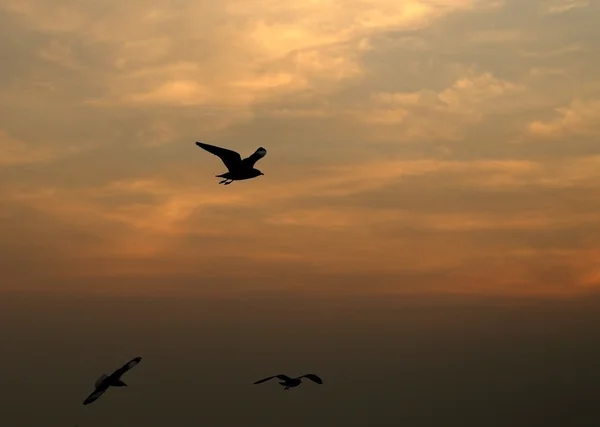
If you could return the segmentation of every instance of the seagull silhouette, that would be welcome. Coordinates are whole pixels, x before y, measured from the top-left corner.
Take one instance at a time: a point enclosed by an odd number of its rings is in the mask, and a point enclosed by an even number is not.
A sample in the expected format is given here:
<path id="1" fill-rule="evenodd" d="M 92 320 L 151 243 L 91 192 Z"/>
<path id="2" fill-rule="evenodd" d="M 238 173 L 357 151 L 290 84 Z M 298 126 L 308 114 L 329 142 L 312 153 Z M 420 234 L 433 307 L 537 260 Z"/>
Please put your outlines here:
<path id="1" fill-rule="evenodd" d="M 324 384 L 321 378 L 314 374 L 306 374 L 295 378 L 291 378 L 283 374 L 279 374 L 274 376 L 268 377 L 255 382 L 254 384 L 259 384 L 267 381 L 271 379 L 276 378 L 283 380 L 279 384 L 283 386 L 285 390 L 299 386 L 302 382 L 301 378 L 307 378 L 318 384 Z"/>
<path id="2" fill-rule="evenodd" d="M 95 383 L 95 391 L 89 395 L 83 403 L 83 405 L 87 405 L 98 399 L 110 386 L 121 387 L 128 386 L 120 378 L 125 373 L 134 367 L 141 361 L 142 357 L 136 357 L 108 376 L 105 374 L 101 375 Z"/>
<path id="3" fill-rule="evenodd" d="M 200 142 L 196 142 L 197 146 L 219 157 L 229 171 L 215 177 L 226 178 L 218 183 L 228 185 L 235 180 L 244 180 L 254 178 L 264 174 L 259 170 L 254 168 L 255 163 L 267 154 L 267 150 L 260 146 L 252 155 L 242 160 L 240 154 L 234 151 Z"/>

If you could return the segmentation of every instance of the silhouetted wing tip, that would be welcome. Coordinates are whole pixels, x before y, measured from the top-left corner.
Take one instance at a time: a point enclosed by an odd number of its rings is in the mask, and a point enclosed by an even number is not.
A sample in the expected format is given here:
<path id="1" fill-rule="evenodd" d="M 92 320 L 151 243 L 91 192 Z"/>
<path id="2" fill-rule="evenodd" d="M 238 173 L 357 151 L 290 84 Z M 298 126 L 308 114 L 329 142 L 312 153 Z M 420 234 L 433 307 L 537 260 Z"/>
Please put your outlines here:
<path id="1" fill-rule="evenodd" d="M 265 148 L 261 147 L 257 149 L 254 154 L 250 156 L 253 160 L 257 161 L 266 156 L 267 152 L 267 151 Z"/>
<path id="2" fill-rule="evenodd" d="M 269 376 L 271 377 L 264 378 L 253 383 L 254 384 L 259 384 L 267 381 L 273 378 L 275 378 L 275 376 Z"/>
<path id="3" fill-rule="evenodd" d="M 95 390 L 94 392 L 87 397 L 83 403 L 83 405 L 87 405 L 97 400 L 105 391 L 106 390 Z"/>
<path id="4" fill-rule="evenodd" d="M 132 368 L 138 364 L 143 359 L 140 357 L 135 357 L 125 364 L 122 368 L 127 370 Z"/>
<path id="5" fill-rule="evenodd" d="M 128 371 L 137 365 L 143 359 L 140 357 L 135 357 L 128 362 L 120 368 L 115 371 L 114 373 L 121 375 Z"/>
<path id="6" fill-rule="evenodd" d="M 140 357 L 136 357 L 134 358 L 128 362 L 125 366 L 130 369 L 136 365 L 141 362 L 142 358 Z"/>
<path id="7" fill-rule="evenodd" d="M 235 151 L 228 149 L 199 142 L 195 144 L 202 148 L 206 151 L 220 158 L 227 168 L 230 170 L 237 167 L 242 160 L 240 154 Z"/>
<path id="8" fill-rule="evenodd" d="M 256 151 L 242 161 L 247 165 L 245 166 L 254 167 L 255 163 L 264 157 L 267 153 L 266 149 L 262 147 L 259 147 Z"/>
<path id="9" fill-rule="evenodd" d="M 314 374 L 305 374 L 307 375 L 303 375 L 303 377 L 307 378 L 318 384 L 323 384 L 323 380 L 318 376 Z"/>

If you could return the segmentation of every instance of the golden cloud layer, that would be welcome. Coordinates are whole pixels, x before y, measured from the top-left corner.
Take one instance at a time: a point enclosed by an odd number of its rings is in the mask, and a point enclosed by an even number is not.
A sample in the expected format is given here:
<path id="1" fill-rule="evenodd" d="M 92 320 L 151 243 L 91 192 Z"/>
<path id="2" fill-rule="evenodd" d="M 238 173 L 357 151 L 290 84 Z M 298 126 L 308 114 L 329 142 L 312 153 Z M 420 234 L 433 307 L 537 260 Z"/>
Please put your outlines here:
<path id="1" fill-rule="evenodd" d="M 348 287 L 362 292 L 577 293 L 596 289 L 600 284 L 595 265 L 600 155 L 598 148 L 600 101 L 596 79 L 600 61 L 592 54 L 598 30 L 586 10 L 594 6 L 585 2 L 502 2 L 478 0 L 395 1 L 327 0 L 278 2 L 266 0 L 184 2 L 159 7 L 146 1 L 86 3 L 72 1 L 8 0 L 0 8 L 1 50 L 8 64 L 0 73 L 0 183 L 5 289 L 32 286 L 45 279 L 53 283 L 111 277 L 161 277 L 166 287 L 181 277 L 231 281 L 242 289 L 276 289 L 287 284 L 312 290 Z M 225 169 L 218 159 L 194 146 L 195 139 L 249 153 L 264 145 L 270 154 L 257 165 L 266 176 L 222 188 L 212 178 Z"/>

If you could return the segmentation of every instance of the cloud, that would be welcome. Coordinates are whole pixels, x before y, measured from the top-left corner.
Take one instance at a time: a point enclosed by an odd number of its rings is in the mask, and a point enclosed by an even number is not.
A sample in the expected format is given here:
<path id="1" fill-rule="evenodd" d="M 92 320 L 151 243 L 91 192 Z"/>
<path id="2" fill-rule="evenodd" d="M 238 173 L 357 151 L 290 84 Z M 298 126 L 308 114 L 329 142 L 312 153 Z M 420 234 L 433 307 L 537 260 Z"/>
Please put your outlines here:
<path id="1" fill-rule="evenodd" d="M 546 58 L 566 55 L 572 53 L 585 52 L 588 50 L 579 44 L 575 43 L 557 48 L 553 48 L 549 50 L 540 52 L 535 52 L 521 51 L 521 55 L 536 58 Z"/>
<path id="2" fill-rule="evenodd" d="M 597 135 L 600 130 L 597 123 L 600 116 L 600 101 L 591 99 L 593 100 L 574 99 L 568 106 L 557 108 L 556 112 L 559 117 L 544 121 L 538 120 L 531 122 L 528 126 L 528 131 L 535 136 L 545 138 L 558 138 L 574 134 L 590 135 L 591 136 Z"/>
<path id="3" fill-rule="evenodd" d="M 597 104 L 595 96 L 600 62 L 594 52 L 598 26 L 586 13 L 544 14 L 550 3 L 538 1 L 304 1 L 278 2 L 263 0 L 151 4 L 145 0 L 102 2 L 102 6 L 74 1 L 6 0 L 0 10 L 0 52 L 6 60 L 0 74 L 0 190 L 3 202 L 0 247 L 9 281 L 23 286 L 74 279 L 86 284 L 115 277 L 141 284 L 151 276 L 166 287 L 178 280 L 280 289 L 282 276 L 298 289 L 324 288 L 422 292 L 434 290 L 499 293 L 581 291 L 597 287 L 593 265 L 598 207 Z M 225 169 L 218 159 L 195 148 L 195 139 L 249 153 L 263 145 L 270 151 L 260 165 L 266 176 L 223 188 L 212 180 Z"/>
<path id="4" fill-rule="evenodd" d="M 589 0 L 560 0 L 554 1 L 548 3 L 547 9 L 548 13 L 553 14 L 557 14 L 564 13 L 576 8 L 583 8 L 589 6 Z"/>
<path id="5" fill-rule="evenodd" d="M 474 0 L 424 2 L 416 0 L 401 3 L 384 0 L 372 5 L 359 1 L 343 2 L 335 0 L 312 2 L 294 1 L 279 5 L 267 1 L 255 0 L 247 2 L 229 1 L 222 4 L 186 3 L 177 11 L 166 8 L 148 7 L 147 1 L 135 1 L 125 6 L 116 2 L 108 2 L 102 10 L 66 0 L 48 9 L 43 2 L 32 0 L 24 2 L 9 2 L 6 7 L 32 27 L 56 36 L 66 33 L 82 34 L 87 45 L 107 45 L 109 54 L 104 65 L 115 71 L 108 84 L 108 93 L 86 100 L 94 105 L 108 105 L 122 103 L 138 105 L 229 105 L 246 106 L 272 96 L 306 90 L 325 89 L 343 81 L 360 77 L 363 73 L 358 54 L 369 49 L 368 38 L 377 32 L 401 29 L 423 28 L 451 12 L 470 8 L 478 2 Z M 69 46 L 53 39 L 40 53 L 44 59 L 72 68 L 78 61 Z M 163 31 L 168 28 L 172 29 L 170 37 L 165 37 Z M 186 50 L 182 46 L 194 46 Z"/>
<path id="6" fill-rule="evenodd" d="M 517 84 L 498 79 L 488 72 L 482 73 L 471 72 L 466 76 L 459 78 L 450 86 L 437 93 L 425 90 L 411 93 L 377 93 L 372 96 L 376 107 L 366 113 L 361 119 L 373 124 L 386 125 L 401 125 L 394 128 L 389 137 L 397 140 L 401 138 L 415 140 L 429 139 L 440 140 L 459 140 L 464 137 L 465 124 L 480 121 L 486 113 L 490 114 L 498 111 L 502 106 L 502 98 L 508 94 L 515 93 L 524 89 Z"/>
<path id="7" fill-rule="evenodd" d="M 51 158 L 49 153 L 45 153 L 38 150 L 32 150 L 22 141 L 12 138 L 4 132 L 0 130 L 0 166 L 19 164 L 34 163 L 47 160 L 47 159 Z"/>

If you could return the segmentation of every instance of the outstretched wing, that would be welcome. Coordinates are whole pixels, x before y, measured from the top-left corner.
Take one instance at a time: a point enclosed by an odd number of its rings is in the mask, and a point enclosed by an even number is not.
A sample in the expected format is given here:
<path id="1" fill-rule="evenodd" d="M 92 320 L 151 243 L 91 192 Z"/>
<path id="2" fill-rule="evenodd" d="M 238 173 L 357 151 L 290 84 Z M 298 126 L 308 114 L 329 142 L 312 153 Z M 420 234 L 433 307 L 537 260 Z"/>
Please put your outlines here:
<path id="1" fill-rule="evenodd" d="M 314 374 L 304 374 L 306 375 L 302 375 L 300 378 L 304 377 L 309 379 L 318 384 L 323 384 L 323 383 L 322 379 L 318 376 Z"/>
<path id="2" fill-rule="evenodd" d="M 128 362 L 120 368 L 115 371 L 112 375 L 115 377 L 119 378 L 126 372 L 131 369 L 135 366 L 140 362 L 142 358 L 140 357 L 136 357 Z"/>
<path id="3" fill-rule="evenodd" d="M 196 145 L 213 154 L 219 157 L 223 162 L 229 171 L 239 166 L 242 160 L 240 154 L 234 151 L 227 149 L 203 143 L 199 142 L 196 142 Z"/>
<path id="4" fill-rule="evenodd" d="M 246 166 L 250 167 L 254 167 L 255 163 L 262 158 L 267 155 L 267 151 L 264 147 L 259 147 L 253 154 L 246 158 L 242 161 Z"/>
<path id="5" fill-rule="evenodd" d="M 271 379 L 275 378 L 275 376 L 272 376 L 265 378 L 257 381 L 252 384 L 259 384 L 267 381 Z"/>
<path id="6" fill-rule="evenodd" d="M 99 398 L 107 389 L 108 388 L 101 388 L 97 389 L 87 397 L 83 403 L 83 405 L 87 405 L 93 402 Z"/>
<path id="7" fill-rule="evenodd" d="M 259 384 L 267 381 L 271 379 L 276 378 L 286 381 L 291 380 L 291 378 L 285 375 L 281 374 L 273 376 L 271 376 L 260 380 L 255 382 L 254 384 Z"/>
<path id="8" fill-rule="evenodd" d="M 96 381 L 94 385 L 95 388 L 98 388 L 107 377 L 107 375 L 106 374 L 102 374 Z"/>

